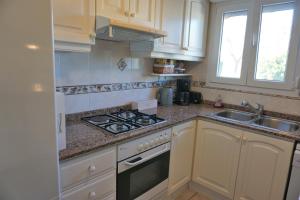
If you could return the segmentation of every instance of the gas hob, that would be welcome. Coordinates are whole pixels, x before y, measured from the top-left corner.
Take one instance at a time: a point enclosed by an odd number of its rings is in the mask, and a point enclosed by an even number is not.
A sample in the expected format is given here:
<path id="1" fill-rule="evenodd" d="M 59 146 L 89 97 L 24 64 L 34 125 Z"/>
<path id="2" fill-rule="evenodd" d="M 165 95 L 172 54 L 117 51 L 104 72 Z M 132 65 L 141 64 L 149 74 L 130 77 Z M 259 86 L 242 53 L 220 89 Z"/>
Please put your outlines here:
<path id="1" fill-rule="evenodd" d="M 156 116 L 157 115 L 150 115 L 143 113 L 139 112 L 136 110 L 122 110 L 120 111 L 115 113 L 109 114 L 92 116 L 88 117 L 82 118 L 82 120 L 99 128 L 109 132 L 116 135 L 140 128 L 146 127 L 160 123 L 166 122 L 165 121 L 165 120 Z"/>

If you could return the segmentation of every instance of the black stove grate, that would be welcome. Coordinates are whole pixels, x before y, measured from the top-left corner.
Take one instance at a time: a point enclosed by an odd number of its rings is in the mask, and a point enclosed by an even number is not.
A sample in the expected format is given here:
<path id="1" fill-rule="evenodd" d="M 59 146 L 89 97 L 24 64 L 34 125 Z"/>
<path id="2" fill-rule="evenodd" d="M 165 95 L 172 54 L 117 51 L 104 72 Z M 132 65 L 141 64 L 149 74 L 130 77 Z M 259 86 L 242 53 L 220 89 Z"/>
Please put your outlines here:
<path id="1" fill-rule="evenodd" d="M 140 128 L 149 126 L 157 124 L 165 121 L 164 119 L 160 118 L 155 115 L 150 115 L 143 113 L 139 112 L 136 110 L 122 110 L 120 111 L 115 113 L 102 115 L 99 115 L 87 117 L 82 118 L 82 120 L 97 127 L 116 135 Z"/>

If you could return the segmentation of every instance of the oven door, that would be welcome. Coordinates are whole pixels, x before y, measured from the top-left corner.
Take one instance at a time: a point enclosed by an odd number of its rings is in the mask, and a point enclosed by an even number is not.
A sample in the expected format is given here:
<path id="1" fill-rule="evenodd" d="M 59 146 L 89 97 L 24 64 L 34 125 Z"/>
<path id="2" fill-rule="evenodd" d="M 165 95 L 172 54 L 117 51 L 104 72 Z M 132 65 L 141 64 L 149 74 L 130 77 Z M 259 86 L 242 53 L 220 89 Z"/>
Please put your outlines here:
<path id="1" fill-rule="evenodd" d="M 170 142 L 130 158 L 125 160 L 118 163 L 117 190 L 117 200 L 123 200 L 144 199 L 140 197 L 145 196 L 145 200 L 155 195 L 165 189 L 167 189 L 167 182 L 169 171 L 170 149 Z"/>

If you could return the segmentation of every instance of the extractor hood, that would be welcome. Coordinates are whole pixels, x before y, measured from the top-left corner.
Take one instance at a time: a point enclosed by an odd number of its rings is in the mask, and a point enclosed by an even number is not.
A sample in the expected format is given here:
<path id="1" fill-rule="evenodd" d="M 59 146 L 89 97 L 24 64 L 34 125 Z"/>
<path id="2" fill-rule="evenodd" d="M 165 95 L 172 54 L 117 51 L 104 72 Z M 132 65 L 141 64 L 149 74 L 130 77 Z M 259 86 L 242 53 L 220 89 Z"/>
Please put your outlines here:
<path id="1" fill-rule="evenodd" d="M 99 39 L 117 41 L 153 41 L 154 39 L 163 37 L 167 36 L 167 32 L 161 31 L 157 29 L 145 27 L 143 26 L 135 25 L 125 22 L 117 20 L 111 19 L 105 17 L 97 16 L 96 19 L 96 38 Z"/>

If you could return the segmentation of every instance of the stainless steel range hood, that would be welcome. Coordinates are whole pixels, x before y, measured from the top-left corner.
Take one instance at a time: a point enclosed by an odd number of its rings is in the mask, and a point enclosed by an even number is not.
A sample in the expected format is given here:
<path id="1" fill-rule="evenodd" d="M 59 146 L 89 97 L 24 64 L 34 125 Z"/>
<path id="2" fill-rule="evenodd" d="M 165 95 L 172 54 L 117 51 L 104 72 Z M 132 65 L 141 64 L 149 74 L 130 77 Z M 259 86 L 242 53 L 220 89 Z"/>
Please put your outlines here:
<path id="1" fill-rule="evenodd" d="M 151 28 L 136 25 L 132 25 L 132 24 L 120 21 L 111 19 L 105 17 L 97 16 L 96 19 L 96 38 L 99 39 L 117 41 L 152 41 L 157 38 L 159 38 L 167 36 L 166 32 Z"/>

